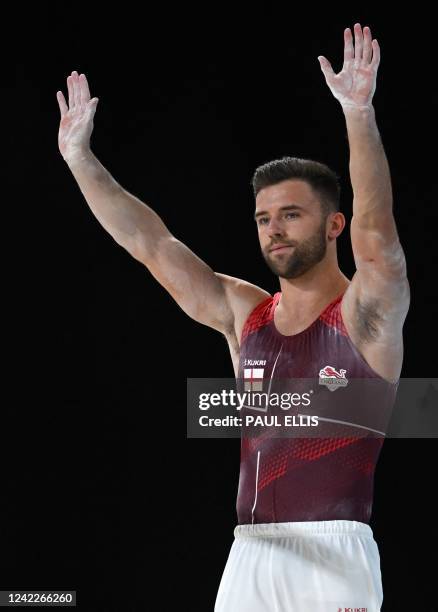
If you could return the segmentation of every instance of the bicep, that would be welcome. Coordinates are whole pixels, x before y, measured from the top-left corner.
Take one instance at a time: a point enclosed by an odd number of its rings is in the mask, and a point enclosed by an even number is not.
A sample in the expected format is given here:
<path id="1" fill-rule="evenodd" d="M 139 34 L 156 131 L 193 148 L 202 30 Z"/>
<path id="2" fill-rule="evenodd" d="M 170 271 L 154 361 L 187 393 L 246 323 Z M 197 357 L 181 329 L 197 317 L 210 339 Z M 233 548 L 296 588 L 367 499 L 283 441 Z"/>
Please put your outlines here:
<path id="1" fill-rule="evenodd" d="M 368 321 L 374 320 L 376 326 L 385 326 L 389 328 L 400 328 L 403 324 L 409 307 L 410 297 L 410 289 L 408 280 L 405 256 L 399 240 L 395 223 L 391 214 L 377 227 L 369 228 L 353 218 L 351 224 L 351 230 L 352 248 L 357 270 L 353 278 L 349 289 L 351 305 L 356 310 L 357 320 Z"/>
<path id="2" fill-rule="evenodd" d="M 153 276 L 168 292 L 187 315 L 199 322 L 224 333 L 233 326 L 233 313 L 229 303 L 222 283 L 210 267 L 184 244 L 172 235 L 162 237 L 153 255 L 143 262 Z"/>

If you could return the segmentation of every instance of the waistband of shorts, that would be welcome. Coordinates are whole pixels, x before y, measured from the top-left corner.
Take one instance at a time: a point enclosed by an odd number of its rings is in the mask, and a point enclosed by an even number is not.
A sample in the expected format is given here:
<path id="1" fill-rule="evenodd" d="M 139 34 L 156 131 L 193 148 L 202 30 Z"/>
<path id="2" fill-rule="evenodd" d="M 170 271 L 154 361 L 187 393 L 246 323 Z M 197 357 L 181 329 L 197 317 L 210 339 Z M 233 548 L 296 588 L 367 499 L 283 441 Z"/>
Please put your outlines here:
<path id="1" fill-rule="evenodd" d="M 286 537 L 342 534 L 373 537 L 373 533 L 371 527 L 367 524 L 358 521 L 348 520 L 328 520 L 326 521 L 316 521 L 294 522 L 246 524 L 237 525 L 234 530 L 234 534 L 235 538 L 248 537 Z"/>

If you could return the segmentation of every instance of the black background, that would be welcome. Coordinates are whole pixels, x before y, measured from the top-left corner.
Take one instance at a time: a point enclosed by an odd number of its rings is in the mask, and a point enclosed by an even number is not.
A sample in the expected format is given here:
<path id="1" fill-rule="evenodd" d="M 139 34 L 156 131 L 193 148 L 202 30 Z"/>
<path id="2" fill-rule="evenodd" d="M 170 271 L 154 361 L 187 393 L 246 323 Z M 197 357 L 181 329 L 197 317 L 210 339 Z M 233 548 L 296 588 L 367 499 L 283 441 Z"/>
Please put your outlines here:
<path id="1" fill-rule="evenodd" d="M 325 162 L 342 176 L 342 211 L 350 221 L 352 196 L 348 170 L 348 143 L 343 112 L 326 85 L 316 56 L 325 55 L 338 72 L 342 67 L 343 29 L 357 22 L 370 26 L 382 52 L 374 101 L 376 117 L 392 172 L 395 217 L 407 259 L 412 298 L 405 326 L 404 378 L 436 376 L 436 139 L 432 135 L 437 113 L 436 62 L 432 22 L 420 9 L 385 17 L 381 10 L 358 11 L 279 4 L 236 15 L 237 6 L 161 7 L 123 3 L 116 7 L 43 4 L 4 20 L 6 68 L 14 67 L 12 77 L 4 76 L 2 90 L 14 113 L 4 115 L 4 172 L 12 187 L 4 202 L 4 325 L 12 340 L 4 350 L 4 386 L 0 577 L 1 589 L 76 589 L 80 609 L 114 611 L 171 610 L 211 611 L 233 537 L 239 462 L 239 441 L 185 439 L 185 377 L 233 377 L 227 344 L 220 334 L 189 319 L 141 264 L 114 242 L 91 213 L 57 146 L 59 115 L 56 90 L 67 93 L 66 79 L 73 69 L 87 74 L 92 96 L 99 97 L 91 146 L 95 154 L 121 185 L 156 210 L 172 232 L 217 271 L 246 279 L 274 293 L 279 283 L 265 265 L 259 251 L 250 179 L 257 165 L 286 154 Z M 386 440 L 377 469 L 372 527 L 380 549 L 384 590 L 384 612 L 435 609 L 436 511 L 433 494 L 437 446 L 435 440 Z M 354 265 L 347 227 L 337 243 L 340 268 L 351 279 Z"/>

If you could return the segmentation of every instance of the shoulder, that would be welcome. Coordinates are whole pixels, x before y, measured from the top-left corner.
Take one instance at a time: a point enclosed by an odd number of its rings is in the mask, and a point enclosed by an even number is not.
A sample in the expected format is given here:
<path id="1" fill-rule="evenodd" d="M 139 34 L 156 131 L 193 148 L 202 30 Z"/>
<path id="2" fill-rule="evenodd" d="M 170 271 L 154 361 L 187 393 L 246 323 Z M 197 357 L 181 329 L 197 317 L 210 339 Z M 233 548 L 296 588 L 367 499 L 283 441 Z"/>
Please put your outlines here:
<path id="1" fill-rule="evenodd" d="M 409 307 L 409 285 L 404 282 L 395 280 L 391 283 L 375 274 L 372 279 L 368 278 L 364 279 L 364 275 L 356 272 L 352 279 L 343 296 L 341 306 L 342 316 L 347 329 L 357 335 L 361 342 L 368 343 L 384 338 L 395 341 L 401 337 L 403 326 Z"/>
<path id="2" fill-rule="evenodd" d="M 258 306 L 269 301 L 272 297 L 270 293 L 256 285 L 244 280 L 221 273 L 214 273 L 221 281 L 224 288 L 227 300 L 233 313 L 234 322 L 233 329 L 228 332 L 235 335 L 237 340 L 240 343 L 243 328 L 248 317 Z"/>
<path id="3" fill-rule="evenodd" d="M 394 293 L 387 294 L 379 289 L 378 282 L 374 291 L 368 291 L 361 286 L 360 278 L 356 273 L 345 292 L 339 305 L 339 313 L 342 318 L 342 324 L 353 345 L 376 374 L 391 382 L 398 379 L 401 373 L 403 358 L 403 325 L 408 309 L 404 299 L 397 301 Z"/>

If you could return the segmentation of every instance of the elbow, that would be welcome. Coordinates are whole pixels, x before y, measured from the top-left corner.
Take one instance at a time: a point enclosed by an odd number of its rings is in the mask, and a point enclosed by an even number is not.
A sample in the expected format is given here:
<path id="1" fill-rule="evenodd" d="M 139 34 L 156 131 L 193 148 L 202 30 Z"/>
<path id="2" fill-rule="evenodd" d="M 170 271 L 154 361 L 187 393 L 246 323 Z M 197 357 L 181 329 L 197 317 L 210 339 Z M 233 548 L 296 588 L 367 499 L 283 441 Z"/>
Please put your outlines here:
<path id="1" fill-rule="evenodd" d="M 175 246 L 180 245 L 179 240 L 167 232 L 159 232 L 152 235 L 139 230 L 129 241 L 125 247 L 135 259 L 139 261 L 149 268 L 159 258 L 160 254 L 168 254 L 173 252 Z"/>

